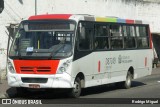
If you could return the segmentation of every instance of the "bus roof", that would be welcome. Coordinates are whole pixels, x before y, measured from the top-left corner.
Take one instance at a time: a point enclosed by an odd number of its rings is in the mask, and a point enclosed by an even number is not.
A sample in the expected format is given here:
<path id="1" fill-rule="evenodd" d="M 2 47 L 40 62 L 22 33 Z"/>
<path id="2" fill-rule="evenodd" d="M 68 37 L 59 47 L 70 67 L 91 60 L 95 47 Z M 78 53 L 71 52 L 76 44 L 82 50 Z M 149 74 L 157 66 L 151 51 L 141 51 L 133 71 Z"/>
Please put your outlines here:
<path id="1" fill-rule="evenodd" d="M 38 15 L 29 17 L 28 21 L 29 20 L 45 20 L 60 19 L 67 20 L 72 19 L 76 20 L 76 19 L 78 20 L 79 19 L 87 21 L 91 21 L 102 22 L 109 22 L 120 23 L 135 24 L 146 24 L 148 23 L 144 23 L 140 20 L 137 20 L 125 19 L 114 17 L 97 17 L 92 15 L 82 14 L 45 14 L 43 15 Z"/>

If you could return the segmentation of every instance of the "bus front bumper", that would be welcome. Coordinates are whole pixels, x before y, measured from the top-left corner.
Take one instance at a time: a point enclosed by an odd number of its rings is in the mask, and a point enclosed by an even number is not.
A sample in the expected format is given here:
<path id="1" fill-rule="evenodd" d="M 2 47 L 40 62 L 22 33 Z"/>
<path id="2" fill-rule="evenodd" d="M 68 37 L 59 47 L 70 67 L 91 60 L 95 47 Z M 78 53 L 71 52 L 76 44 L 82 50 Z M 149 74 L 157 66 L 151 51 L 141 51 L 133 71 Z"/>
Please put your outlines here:
<path id="1" fill-rule="evenodd" d="M 11 87 L 24 87 L 28 88 L 26 87 L 30 88 L 30 85 L 39 85 L 41 89 L 42 88 L 73 88 L 73 82 L 71 80 L 71 76 L 69 74 L 65 73 L 61 74 L 49 75 L 44 75 L 28 74 L 13 74 L 9 72 L 8 71 L 8 75 L 7 77 L 8 81 L 8 85 Z"/>

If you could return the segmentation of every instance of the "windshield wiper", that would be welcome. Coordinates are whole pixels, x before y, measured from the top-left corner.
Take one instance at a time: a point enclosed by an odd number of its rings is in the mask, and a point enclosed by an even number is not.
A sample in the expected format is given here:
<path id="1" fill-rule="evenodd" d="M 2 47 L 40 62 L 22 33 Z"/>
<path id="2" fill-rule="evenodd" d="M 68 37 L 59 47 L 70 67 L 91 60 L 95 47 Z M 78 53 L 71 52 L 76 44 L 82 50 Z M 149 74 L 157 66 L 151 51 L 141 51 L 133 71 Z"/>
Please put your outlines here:
<path id="1" fill-rule="evenodd" d="M 60 43 L 55 47 L 54 47 L 52 52 L 51 53 L 49 57 L 49 59 L 51 59 L 54 53 L 55 53 L 66 44 Z"/>

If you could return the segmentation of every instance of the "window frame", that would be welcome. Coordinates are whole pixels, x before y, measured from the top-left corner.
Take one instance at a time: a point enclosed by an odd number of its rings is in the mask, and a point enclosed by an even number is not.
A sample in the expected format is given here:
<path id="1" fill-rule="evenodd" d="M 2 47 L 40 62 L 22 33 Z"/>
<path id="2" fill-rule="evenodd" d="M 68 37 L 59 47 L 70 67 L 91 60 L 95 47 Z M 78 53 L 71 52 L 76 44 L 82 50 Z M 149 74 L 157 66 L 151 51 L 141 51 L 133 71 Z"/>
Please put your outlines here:
<path id="1" fill-rule="evenodd" d="M 94 23 L 94 38 L 93 42 L 94 50 L 97 51 L 103 51 L 110 50 L 110 37 L 109 28 L 110 24 L 106 22 L 98 22 Z M 108 38 L 108 45 L 107 49 L 103 48 L 105 49 L 97 49 L 95 46 L 96 38 Z M 101 27 L 106 26 L 107 31 L 108 31 L 106 36 L 98 36 L 96 35 L 97 31 L 96 27 L 98 25 L 99 26 L 103 26 Z M 106 41 L 107 41 L 107 40 L 106 39 Z"/>
<path id="2" fill-rule="evenodd" d="M 79 51 L 111 51 L 126 50 L 134 50 L 138 49 L 136 50 L 143 49 L 150 49 L 150 38 L 149 25 L 145 24 L 134 24 L 120 23 L 104 22 L 87 21 L 79 21 L 77 28 L 77 33 L 78 35 L 78 31 L 79 23 L 84 22 L 88 22 L 92 23 L 93 26 L 90 29 L 92 28 L 92 33 L 93 33 L 92 35 L 94 36 L 91 36 L 92 44 L 91 42 L 92 48 L 93 49 L 89 49 L 85 50 L 79 49 L 79 45 L 77 45 L 78 52 Z M 102 36 L 102 38 L 108 37 L 108 42 L 109 48 L 105 49 L 96 49 L 95 46 L 95 41 L 97 37 L 101 37 L 100 36 L 96 36 L 96 25 L 101 26 L 106 26 L 108 30 L 108 36 Z M 117 48 L 111 49 L 111 37 L 110 26 L 111 26 L 114 25 L 121 26 L 121 32 L 122 36 L 118 36 L 122 38 L 122 45 L 123 47 L 121 48 Z M 135 46 L 131 48 L 127 48 L 125 45 L 125 39 L 123 26 L 124 26 L 128 27 L 126 26 L 134 27 L 134 36 L 126 36 L 130 38 L 134 37 L 135 41 Z M 148 44 L 148 46 L 146 47 L 138 47 L 138 39 L 139 37 L 137 35 L 137 31 L 136 27 L 145 27 L 146 29 L 146 36 Z M 76 44 L 79 44 L 79 38 L 77 35 L 78 39 L 78 43 Z M 144 35 L 142 38 L 145 37 Z"/>
<path id="3" fill-rule="evenodd" d="M 151 46 L 150 42 L 150 38 L 151 40 L 149 33 L 149 25 L 145 25 L 147 24 L 143 25 L 135 25 L 136 31 L 136 36 L 137 42 L 136 40 L 137 45 L 137 49 L 150 49 L 150 44 Z M 137 27 L 145 27 L 146 31 L 145 30 L 146 36 L 140 36 L 140 30 L 139 32 L 139 36 L 137 36 Z M 143 39 L 141 38 L 146 38 L 147 40 L 147 44 L 148 46 L 147 47 L 141 46 L 143 47 L 139 47 L 138 42 L 139 39 Z"/>
<path id="4" fill-rule="evenodd" d="M 134 24 L 126 24 L 122 25 L 123 35 L 124 41 L 124 49 L 129 50 L 136 49 L 137 47 L 137 41 L 136 32 L 136 28 Z M 125 37 L 128 38 L 134 38 L 135 42 L 135 46 L 130 48 L 126 47 L 125 43 L 126 45 L 125 41 Z M 127 26 L 130 27 L 133 27 L 134 28 L 133 32 L 134 30 L 134 36 L 128 36 L 127 33 L 128 35 L 127 30 Z M 123 27 L 126 26 L 126 37 L 124 34 L 124 28 Z M 130 29 L 131 28 L 129 28 L 129 29 Z M 129 31 L 130 33 L 130 30 Z M 132 33 L 132 35 L 133 35 L 133 34 Z"/>
<path id="5" fill-rule="evenodd" d="M 114 37 L 118 37 L 122 38 L 122 48 L 114 48 L 112 49 L 111 46 L 112 48 L 111 40 L 112 36 L 111 38 L 111 32 L 109 32 L 110 35 L 110 50 L 122 50 L 126 49 L 124 47 L 124 40 L 123 27 L 122 28 L 123 24 L 124 23 L 109 23 L 111 27 L 112 24 L 112 26 L 115 25 L 122 27 L 121 28 L 121 33 L 120 31 L 121 35 L 122 36 L 118 35 L 120 36 L 116 36 Z M 120 40 L 120 39 L 119 38 L 119 40 Z"/>
<path id="6" fill-rule="evenodd" d="M 90 49 L 80 49 L 79 45 L 80 41 L 79 31 L 79 27 L 80 23 L 84 23 L 85 22 L 90 23 L 94 25 L 95 22 L 89 21 L 80 20 L 77 25 L 77 29 L 76 33 L 77 31 L 76 35 L 77 33 L 76 40 L 77 38 L 76 42 L 77 40 L 76 47 L 78 51 L 84 51 L 82 52 L 89 51 L 93 51 L 93 45 L 94 37 L 93 39 L 94 35 L 94 28 L 90 27 L 89 29 L 93 29 L 92 30 L 93 35 L 92 33 L 93 36 L 90 36 L 91 44 L 90 43 L 91 47 Z M 87 29 L 88 29 L 88 28 L 87 27 Z"/>

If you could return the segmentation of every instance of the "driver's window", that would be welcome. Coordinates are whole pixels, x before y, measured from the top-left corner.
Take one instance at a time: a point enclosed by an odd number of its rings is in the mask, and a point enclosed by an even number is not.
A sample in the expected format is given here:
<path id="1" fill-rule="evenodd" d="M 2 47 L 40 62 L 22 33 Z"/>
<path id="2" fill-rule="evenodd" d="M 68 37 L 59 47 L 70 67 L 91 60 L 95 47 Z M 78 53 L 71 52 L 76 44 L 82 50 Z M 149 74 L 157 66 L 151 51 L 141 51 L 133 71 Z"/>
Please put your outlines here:
<path id="1" fill-rule="evenodd" d="M 92 23 L 88 22 L 80 22 L 78 28 L 78 46 L 79 50 L 91 50 L 92 48 L 92 44 L 93 34 Z"/>

